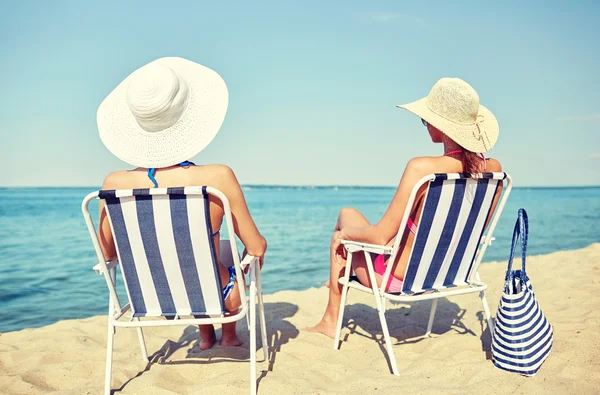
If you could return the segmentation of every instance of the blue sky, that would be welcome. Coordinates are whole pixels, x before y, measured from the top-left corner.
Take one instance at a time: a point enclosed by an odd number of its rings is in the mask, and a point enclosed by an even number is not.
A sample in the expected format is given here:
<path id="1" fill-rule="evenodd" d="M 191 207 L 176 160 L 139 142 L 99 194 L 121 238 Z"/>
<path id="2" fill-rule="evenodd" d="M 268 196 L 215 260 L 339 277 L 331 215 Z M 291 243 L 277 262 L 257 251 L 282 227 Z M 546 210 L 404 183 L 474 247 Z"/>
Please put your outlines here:
<path id="1" fill-rule="evenodd" d="M 62 1 L 0 2 L 0 84 L 2 88 L 0 98 L 0 186 L 45 185 L 100 185 L 107 172 L 130 167 L 112 156 L 101 143 L 96 130 L 96 109 L 102 100 L 129 72 L 161 56 L 182 56 L 217 70 L 227 83 L 231 102 L 223 127 L 213 142 L 194 159 L 197 163 L 225 163 L 232 167 L 243 184 L 396 185 L 409 158 L 416 156 L 441 154 L 441 147 L 431 143 L 418 118 L 394 106 L 425 96 L 440 77 L 461 77 L 479 92 L 482 103 L 492 110 L 500 121 L 500 139 L 490 155 L 499 159 L 517 186 L 558 185 L 600 185 L 600 27 L 600 2 L 529 1 L 526 6 L 518 2 L 444 1 L 431 2 L 377 1 L 324 2 L 320 1 L 194 2 L 104 1 L 100 2 Z"/>

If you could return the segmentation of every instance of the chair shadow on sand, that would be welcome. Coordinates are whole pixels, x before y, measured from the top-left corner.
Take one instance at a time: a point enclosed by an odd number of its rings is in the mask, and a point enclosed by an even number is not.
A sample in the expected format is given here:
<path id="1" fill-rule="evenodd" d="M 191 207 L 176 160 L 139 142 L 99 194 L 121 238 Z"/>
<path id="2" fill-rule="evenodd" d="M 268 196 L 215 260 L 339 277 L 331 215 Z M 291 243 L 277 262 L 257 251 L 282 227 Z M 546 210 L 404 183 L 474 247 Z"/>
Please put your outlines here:
<path id="1" fill-rule="evenodd" d="M 403 344 L 412 344 L 427 340 L 425 336 L 426 329 L 432 304 L 431 300 L 410 303 L 388 302 L 388 308 L 385 313 L 391 337 L 394 345 Z M 361 336 L 372 340 L 377 343 L 389 364 L 389 357 L 386 349 L 378 314 L 376 308 L 362 303 L 347 305 L 345 309 L 340 350 L 352 336 Z M 440 335 L 452 331 L 459 334 L 477 336 L 471 328 L 466 327 L 463 321 L 466 311 L 457 304 L 450 301 L 446 298 L 439 298 L 431 334 Z M 482 311 L 478 311 L 477 316 L 481 332 L 482 350 L 486 352 L 486 359 L 491 359 L 490 345 L 491 341 L 491 335 Z"/>
<path id="2" fill-rule="evenodd" d="M 199 349 L 199 330 L 197 326 L 187 326 L 177 341 L 167 340 L 160 349 L 151 354 L 149 349 L 149 361 L 143 370 L 127 381 L 111 393 L 117 393 L 121 391 L 132 381 L 151 369 L 154 364 L 168 365 L 187 364 L 212 364 L 225 362 L 230 363 L 249 363 L 249 333 L 246 320 L 240 320 L 237 326 L 238 337 L 244 342 L 240 347 L 223 347 L 218 342 L 221 336 L 221 328 L 216 328 L 217 343 L 210 349 L 203 351 Z M 297 328 L 285 319 L 296 315 L 299 306 L 286 302 L 264 303 L 267 331 L 267 337 L 269 353 L 268 369 L 261 371 L 257 381 L 259 386 L 261 381 L 269 372 L 273 371 L 277 355 L 281 350 L 282 346 L 298 336 L 299 332 Z M 257 362 L 262 362 L 262 343 L 260 338 L 259 323 L 257 319 Z M 188 349 L 184 357 L 174 354 L 181 354 L 181 349 Z"/>

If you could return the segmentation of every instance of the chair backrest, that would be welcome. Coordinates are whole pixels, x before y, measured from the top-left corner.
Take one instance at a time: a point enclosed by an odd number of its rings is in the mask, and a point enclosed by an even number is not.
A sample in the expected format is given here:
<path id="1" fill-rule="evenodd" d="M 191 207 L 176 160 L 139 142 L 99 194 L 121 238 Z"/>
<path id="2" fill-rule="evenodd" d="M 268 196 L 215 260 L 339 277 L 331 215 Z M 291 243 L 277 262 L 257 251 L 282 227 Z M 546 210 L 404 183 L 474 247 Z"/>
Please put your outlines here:
<path id="1" fill-rule="evenodd" d="M 101 190 L 97 196 L 105 202 L 126 289 L 134 317 L 147 316 L 194 316 L 221 315 L 225 313 L 221 281 L 218 270 L 218 262 L 213 241 L 207 187 L 169 188 L 114 190 Z"/>
<path id="2" fill-rule="evenodd" d="M 490 237 L 510 190 L 510 177 L 503 173 L 485 173 L 477 175 L 473 178 L 468 174 L 450 173 L 452 174 L 434 174 L 424 181 L 429 183 L 418 223 L 416 235 L 408 263 L 402 287 L 402 293 L 411 294 L 469 284 L 476 272 L 483 254 L 476 255 L 485 229 L 486 222 L 490 216 L 496 194 L 508 176 L 509 183 L 501 203 L 496 209 L 497 213 L 487 235 Z M 416 191 L 423 183 L 415 187 L 413 198 Z M 412 209 L 412 201 L 407 210 Z"/>

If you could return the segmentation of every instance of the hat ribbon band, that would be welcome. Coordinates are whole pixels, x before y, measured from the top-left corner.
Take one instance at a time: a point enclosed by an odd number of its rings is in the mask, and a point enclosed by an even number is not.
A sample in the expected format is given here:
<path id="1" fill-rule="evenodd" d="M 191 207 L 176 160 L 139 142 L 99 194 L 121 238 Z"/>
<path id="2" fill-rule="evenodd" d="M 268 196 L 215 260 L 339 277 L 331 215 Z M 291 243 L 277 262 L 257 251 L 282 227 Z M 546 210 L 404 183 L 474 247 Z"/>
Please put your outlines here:
<path id="1" fill-rule="evenodd" d="M 485 141 L 486 139 L 491 145 L 491 142 L 488 137 L 487 133 L 481 124 L 484 122 L 484 116 L 480 114 L 478 114 L 475 123 L 475 125 L 477 129 L 477 135 L 474 129 L 473 134 L 476 139 L 481 141 L 483 144 L 486 151 L 488 150 L 488 146 Z M 485 139 L 483 139 L 483 136 L 485 136 Z"/>

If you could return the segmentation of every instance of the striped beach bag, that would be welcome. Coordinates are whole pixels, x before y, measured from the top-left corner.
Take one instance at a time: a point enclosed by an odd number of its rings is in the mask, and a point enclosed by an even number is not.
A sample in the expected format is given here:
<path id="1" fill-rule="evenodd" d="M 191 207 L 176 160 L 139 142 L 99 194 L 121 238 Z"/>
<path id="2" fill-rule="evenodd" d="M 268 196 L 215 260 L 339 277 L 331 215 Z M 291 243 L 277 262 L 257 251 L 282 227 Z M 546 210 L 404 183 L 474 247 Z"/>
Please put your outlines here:
<path id="1" fill-rule="evenodd" d="M 502 297 L 496 315 L 492 343 L 493 364 L 498 368 L 528 376 L 535 375 L 549 354 L 553 343 L 553 332 L 550 324 L 542 312 L 535 297 L 532 286 L 526 272 L 526 255 L 528 236 L 528 219 L 526 211 L 521 208 L 518 213 L 518 217 L 513 234 L 511 249 Z M 512 264 L 519 237 L 521 242 L 522 266 L 521 270 L 512 270 Z"/>

